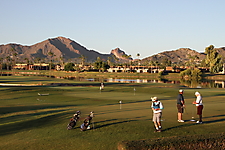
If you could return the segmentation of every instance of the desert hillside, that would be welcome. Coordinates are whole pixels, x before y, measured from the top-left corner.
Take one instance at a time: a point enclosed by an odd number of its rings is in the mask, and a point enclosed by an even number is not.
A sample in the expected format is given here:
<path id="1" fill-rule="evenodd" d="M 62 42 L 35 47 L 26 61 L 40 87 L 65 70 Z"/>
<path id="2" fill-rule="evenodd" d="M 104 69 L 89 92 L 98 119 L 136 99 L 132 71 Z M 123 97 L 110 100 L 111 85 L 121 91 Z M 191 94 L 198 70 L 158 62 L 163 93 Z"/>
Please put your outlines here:
<path id="1" fill-rule="evenodd" d="M 108 60 L 109 58 L 113 61 L 115 58 L 126 61 L 131 60 L 131 58 L 123 57 L 129 55 L 125 54 L 126 53 L 118 48 L 114 49 L 116 50 L 110 50 L 112 51 L 108 54 L 102 54 L 94 50 L 89 50 L 83 46 L 76 42 L 68 38 L 62 37 L 58 37 L 56 38 L 52 38 L 30 46 L 25 46 L 18 44 L 14 44 L 0 45 L 0 57 L 2 58 L 6 58 L 7 56 L 16 57 L 18 62 L 19 61 L 24 61 L 24 59 L 28 59 L 34 61 L 37 59 L 44 61 L 48 61 L 51 59 L 58 60 L 63 59 L 65 62 L 70 61 L 78 61 L 82 58 L 80 57 L 85 57 L 86 62 L 92 62 L 96 61 L 97 57 L 99 57 L 104 60 Z M 54 55 L 49 55 L 49 53 L 51 53 Z"/>

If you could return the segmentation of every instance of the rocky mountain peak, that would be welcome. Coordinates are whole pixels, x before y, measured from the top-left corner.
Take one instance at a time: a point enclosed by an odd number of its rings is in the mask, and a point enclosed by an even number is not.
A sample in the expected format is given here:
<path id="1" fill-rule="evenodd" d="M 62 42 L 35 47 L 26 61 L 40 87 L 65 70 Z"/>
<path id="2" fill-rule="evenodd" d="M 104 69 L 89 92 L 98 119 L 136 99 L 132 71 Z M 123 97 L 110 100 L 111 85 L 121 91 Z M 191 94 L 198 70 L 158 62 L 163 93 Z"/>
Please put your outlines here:
<path id="1" fill-rule="evenodd" d="M 112 49 L 111 54 L 112 54 L 116 56 L 118 58 L 123 60 L 128 59 L 133 59 L 131 58 L 123 51 L 119 48 L 117 48 L 113 50 Z"/>

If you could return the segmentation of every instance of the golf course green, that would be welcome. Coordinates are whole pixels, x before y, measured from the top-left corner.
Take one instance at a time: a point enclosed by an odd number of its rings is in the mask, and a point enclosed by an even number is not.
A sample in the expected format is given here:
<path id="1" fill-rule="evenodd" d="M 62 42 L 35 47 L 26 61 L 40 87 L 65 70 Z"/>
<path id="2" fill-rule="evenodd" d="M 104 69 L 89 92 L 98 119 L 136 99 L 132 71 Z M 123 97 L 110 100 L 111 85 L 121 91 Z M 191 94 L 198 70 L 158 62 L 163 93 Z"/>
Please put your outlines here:
<path id="1" fill-rule="evenodd" d="M 203 88 L 199 89 L 184 87 L 175 84 L 157 83 L 106 83 L 103 90 L 99 90 L 100 82 L 83 82 L 61 79 L 32 76 L 0 76 L 0 110 L 0 149 L 3 150 L 88 150 L 115 150 L 122 146 L 123 141 L 130 142 L 152 140 L 156 143 L 161 139 L 166 139 L 165 143 L 169 143 L 175 146 L 183 143 L 177 139 L 188 142 L 198 136 L 209 140 L 212 135 L 214 139 L 221 139 L 221 134 L 224 138 L 225 120 L 225 113 L 224 109 L 225 103 L 225 89 L 219 88 Z M 164 105 L 162 123 L 163 131 L 160 133 L 154 133 L 154 128 L 152 120 L 152 111 L 150 108 L 151 103 L 150 98 L 156 95 Z M 204 106 L 203 115 L 203 124 L 197 124 L 190 120 L 194 119 L 197 120 L 196 109 L 192 103 L 195 99 L 194 93 L 198 91 L 202 94 Z M 179 89 L 183 89 L 186 106 L 185 111 L 183 115 L 184 123 L 177 122 L 177 115 L 176 100 Z M 94 111 L 95 115 L 92 122 L 92 130 L 80 131 L 79 127 L 90 111 Z M 81 110 L 81 117 L 74 129 L 67 131 L 67 125 L 74 113 Z M 222 148 L 214 143 L 214 148 Z M 133 145 L 129 145 L 131 150 Z M 41 97 L 38 93 L 43 94 Z"/>

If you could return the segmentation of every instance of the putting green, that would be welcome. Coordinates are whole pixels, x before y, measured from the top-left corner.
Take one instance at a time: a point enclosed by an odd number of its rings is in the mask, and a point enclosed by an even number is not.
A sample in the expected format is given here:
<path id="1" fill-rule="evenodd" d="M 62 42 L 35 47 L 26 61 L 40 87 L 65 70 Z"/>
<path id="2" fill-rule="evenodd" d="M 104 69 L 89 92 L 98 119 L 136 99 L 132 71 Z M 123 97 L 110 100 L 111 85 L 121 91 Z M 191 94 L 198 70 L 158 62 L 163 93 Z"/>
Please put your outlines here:
<path id="1" fill-rule="evenodd" d="M 176 98 L 179 87 L 169 88 L 162 87 L 160 83 L 158 88 L 156 84 L 127 84 L 113 84 L 107 85 L 103 91 L 100 91 L 98 82 L 93 86 L 82 85 L 82 81 L 78 86 L 71 86 L 64 87 L 60 86 L 26 87 L 19 87 L 1 88 L 0 92 L 1 96 L 0 100 L 1 104 L 0 109 L 0 149 L 5 149 L 10 150 L 15 148 L 19 149 L 69 149 L 74 150 L 74 145 L 80 149 L 113 150 L 117 148 L 117 143 L 124 140 L 135 140 L 157 138 L 204 134 L 207 138 L 207 133 L 219 133 L 224 132 L 225 124 L 224 105 L 225 89 L 197 89 L 185 88 L 184 96 L 186 103 L 185 113 L 183 115 L 184 123 L 178 123 L 177 119 Z M 150 97 L 157 96 L 164 106 L 162 119 L 163 133 L 153 133 L 154 129 L 152 121 L 152 111 L 150 107 L 151 104 Z M 196 109 L 192 102 L 195 98 L 193 93 L 197 90 L 202 93 L 204 106 L 203 115 L 203 124 L 197 124 L 191 121 L 192 117 L 197 120 Z M 90 111 L 94 111 L 95 115 L 93 122 L 94 130 L 82 132 L 78 129 L 84 118 L 88 115 Z M 75 129 L 71 130 L 65 130 L 69 120 L 77 110 L 81 110 L 81 119 L 77 123 Z M 49 96 L 38 96 L 38 93 L 49 93 Z M 136 92 L 133 91 L 135 85 Z M 118 101 L 122 101 L 121 105 Z"/>

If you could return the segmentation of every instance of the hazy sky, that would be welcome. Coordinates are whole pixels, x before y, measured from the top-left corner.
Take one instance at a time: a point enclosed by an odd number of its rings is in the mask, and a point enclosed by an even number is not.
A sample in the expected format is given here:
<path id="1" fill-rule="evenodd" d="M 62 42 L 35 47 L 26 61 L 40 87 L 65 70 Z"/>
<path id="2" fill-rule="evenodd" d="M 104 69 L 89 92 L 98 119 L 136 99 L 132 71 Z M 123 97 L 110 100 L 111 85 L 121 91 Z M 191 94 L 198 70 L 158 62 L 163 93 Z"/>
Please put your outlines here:
<path id="1" fill-rule="evenodd" d="M 216 47 L 221 47 L 225 46 L 225 13 L 224 8 L 225 4 L 225 0 L 0 0 L 0 44 L 16 43 L 24 45 L 32 45 L 47 39 L 62 36 L 74 40 L 88 49 L 92 49 L 105 54 L 109 54 L 112 49 L 119 48 L 136 59 L 138 53 L 144 58 L 165 51 L 175 50 L 179 48 L 190 48 L 199 52 L 204 52 L 204 48 L 212 44 Z"/>

